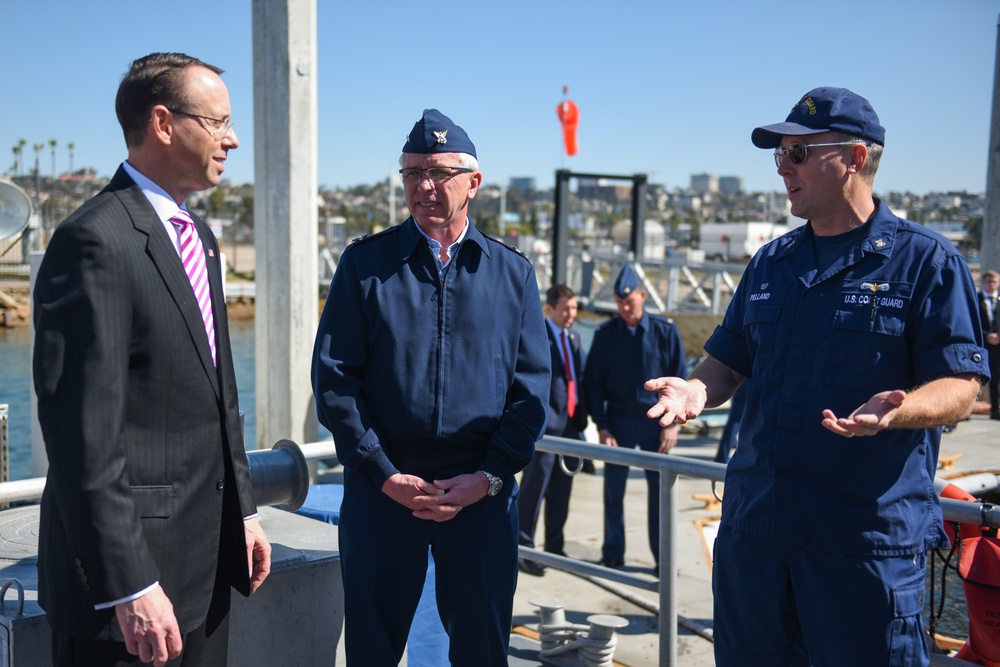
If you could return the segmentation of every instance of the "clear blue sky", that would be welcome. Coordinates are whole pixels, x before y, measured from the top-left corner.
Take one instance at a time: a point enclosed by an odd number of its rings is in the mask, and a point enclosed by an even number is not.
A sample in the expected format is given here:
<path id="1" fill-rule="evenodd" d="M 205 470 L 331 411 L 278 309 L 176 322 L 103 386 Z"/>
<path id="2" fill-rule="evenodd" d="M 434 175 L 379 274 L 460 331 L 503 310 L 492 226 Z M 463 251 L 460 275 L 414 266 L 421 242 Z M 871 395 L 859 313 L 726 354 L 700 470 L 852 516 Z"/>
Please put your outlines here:
<path id="1" fill-rule="evenodd" d="M 550 187 L 555 168 L 616 174 L 646 173 L 671 189 L 687 186 L 692 172 L 742 176 L 749 191 L 782 189 L 769 154 L 750 145 L 753 126 L 781 121 L 803 92 L 820 85 L 848 86 L 871 101 L 887 130 L 887 143 L 875 190 L 984 192 L 1000 1 L 991 0 L 848 0 L 834 3 L 727 0 L 683 3 L 667 0 L 609 2 L 547 0 L 464 3 L 318 0 L 319 184 L 329 187 L 375 183 L 394 169 L 405 135 L 425 107 L 437 107 L 465 128 L 476 143 L 486 182 L 505 182 L 512 176 L 535 176 L 540 187 Z M 112 106 L 118 82 L 133 58 L 154 51 L 183 51 L 224 68 L 241 145 L 227 161 L 227 177 L 238 183 L 253 181 L 252 0 L 145 2 L 92 2 L 76 0 L 13 0 L 4 3 L 0 44 L 0 173 L 10 170 L 17 138 L 27 139 L 25 161 L 33 168 L 35 143 L 46 144 L 39 161 L 43 175 L 52 172 L 49 139 L 57 139 L 56 169 L 68 168 L 67 142 L 75 143 L 74 167 L 90 166 L 109 177 L 126 154 Z M 565 84 L 580 110 L 579 155 L 565 158 L 555 109 Z"/>

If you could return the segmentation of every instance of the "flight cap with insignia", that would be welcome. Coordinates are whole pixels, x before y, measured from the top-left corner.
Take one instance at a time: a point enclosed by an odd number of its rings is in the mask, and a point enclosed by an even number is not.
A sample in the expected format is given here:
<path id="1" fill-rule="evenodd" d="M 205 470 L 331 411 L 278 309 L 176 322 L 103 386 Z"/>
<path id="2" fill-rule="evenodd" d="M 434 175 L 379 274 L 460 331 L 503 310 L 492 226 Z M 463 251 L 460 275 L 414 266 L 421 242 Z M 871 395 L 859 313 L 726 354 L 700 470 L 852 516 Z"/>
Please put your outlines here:
<path id="1" fill-rule="evenodd" d="M 865 139 L 884 146 L 885 130 L 872 106 L 867 99 L 845 88 L 821 87 L 807 92 L 792 109 L 784 122 L 755 128 L 751 137 L 753 144 L 759 148 L 778 148 L 784 136 L 800 136 L 830 131 L 834 131 Z"/>
<path id="2" fill-rule="evenodd" d="M 477 158 L 475 147 L 465 131 L 446 116 L 436 109 L 425 109 L 421 118 L 417 121 L 408 135 L 402 150 L 403 153 L 427 154 L 438 153 L 465 153 Z"/>
<path id="3" fill-rule="evenodd" d="M 620 298 L 626 298 L 634 291 L 639 288 L 640 282 L 639 277 L 631 263 L 626 263 L 622 268 L 614 284 L 614 294 Z"/>

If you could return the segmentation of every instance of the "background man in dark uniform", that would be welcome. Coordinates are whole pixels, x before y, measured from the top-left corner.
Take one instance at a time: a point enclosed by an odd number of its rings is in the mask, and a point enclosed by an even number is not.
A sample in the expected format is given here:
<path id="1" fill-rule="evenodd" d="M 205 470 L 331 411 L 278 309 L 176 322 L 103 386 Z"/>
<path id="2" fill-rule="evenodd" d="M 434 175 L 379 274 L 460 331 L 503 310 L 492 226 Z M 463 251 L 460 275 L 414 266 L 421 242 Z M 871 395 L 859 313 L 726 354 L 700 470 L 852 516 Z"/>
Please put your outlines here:
<path id="1" fill-rule="evenodd" d="M 411 217 L 398 226 L 351 244 L 344 252 L 332 282 L 315 345 L 313 382 L 320 421 L 332 431 L 345 472 L 345 491 L 340 520 L 340 542 L 346 606 L 345 644 L 348 663 L 353 667 L 398 665 L 423 584 L 430 544 L 435 563 L 438 609 L 450 639 L 449 659 L 453 665 L 506 665 L 517 571 L 516 473 L 530 461 L 546 418 L 544 398 L 549 386 L 549 357 L 535 273 L 525 256 L 478 231 L 466 214 L 482 180 L 474 146 L 464 130 L 434 108 L 418 119 L 403 145 L 400 172 Z"/>
<path id="2" fill-rule="evenodd" d="M 991 377 L 989 384 L 990 419 L 1000 420 L 1000 295 L 997 290 L 1000 286 L 1000 273 L 993 270 L 986 270 L 981 277 L 982 289 L 979 295 L 979 310 L 985 345 L 988 354 Z"/>
<path id="3" fill-rule="evenodd" d="M 566 285 L 554 285 L 547 291 L 545 309 L 552 375 L 545 434 L 579 440 L 587 422 L 585 403 L 582 397 L 584 358 L 579 335 L 572 327 L 577 314 L 578 305 L 575 293 Z M 534 548 L 534 535 L 543 500 L 545 508 L 545 551 L 565 556 L 563 530 L 567 519 L 573 478 L 561 469 L 560 456 L 553 453 L 536 451 L 531 463 L 525 468 L 517 501 L 519 520 L 519 544 Z M 519 567 L 523 572 L 538 576 L 544 574 L 544 565 L 528 559 L 519 559 Z M 572 470 L 579 464 L 578 459 L 569 457 L 564 464 Z"/>
<path id="4" fill-rule="evenodd" d="M 229 96 L 219 69 L 183 54 L 152 54 L 135 61 L 119 86 L 116 107 L 129 155 L 108 186 L 58 227 L 49 244 L 37 278 L 32 311 L 36 332 L 33 367 L 39 417 L 50 465 L 41 508 L 39 544 L 39 599 L 53 628 L 53 651 L 56 665 L 117 665 L 129 661 L 129 653 L 159 665 L 182 652 L 179 664 L 215 666 L 227 662 L 230 585 L 247 594 L 258 587 L 270 569 L 270 547 L 258 523 L 249 480 L 222 287 L 219 248 L 209 228 L 185 208 L 186 196 L 218 185 L 228 153 L 240 145 L 232 126 Z"/>
<path id="5" fill-rule="evenodd" d="M 686 377 L 686 360 L 680 334 L 671 320 L 644 311 L 646 293 L 632 264 L 626 263 L 615 280 L 614 293 L 619 315 L 601 326 L 595 333 L 585 367 L 586 400 L 591 417 L 599 430 L 600 442 L 605 445 L 632 448 L 637 446 L 645 451 L 666 453 L 677 443 L 677 425 L 662 427 L 646 418 L 646 412 L 656 399 L 655 393 L 642 388 L 649 368 L 659 368 L 672 375 Z M 602 548 L 602 565 L 618 567 L 623 566 L 625 550 L 624 497 L 629 467 L 606 463 L 604 470 L 604 542 Z M 648 531 L 650 547 L 657 565 L 659 561 L 659 473 L 647 470 Z"/>
<path id="6" fill-rule="evenodd" d="M 886 134 L 868 100 L 846 89 L 822 87 L 804 94 L 782 123 L 755 128 L 750 136 L 755 146 L 771 149 L 788 194 L 792 214 L 809 222 L 763 247 L 748 264 L 721 325 L 704 345 L 708 355 L 688 380 L 662 377 L 645 383 L 661 395 L 649 414 L 661 424 L 681 423 L 722 402 L 750 377 L 738 448 L 728 465 L 720 528 L 714 546 L 713 578 L 716 664 L 722 667 L 749 665 L 928 665 L 929 659 L 921 617 L 927 549 L 948 544 L 933 483 L 942 427 L 967 417 L 988 371 L 976 311 L 975 287 L 966 261 L 943 236 L 898 217 L 871 193 Z"/>

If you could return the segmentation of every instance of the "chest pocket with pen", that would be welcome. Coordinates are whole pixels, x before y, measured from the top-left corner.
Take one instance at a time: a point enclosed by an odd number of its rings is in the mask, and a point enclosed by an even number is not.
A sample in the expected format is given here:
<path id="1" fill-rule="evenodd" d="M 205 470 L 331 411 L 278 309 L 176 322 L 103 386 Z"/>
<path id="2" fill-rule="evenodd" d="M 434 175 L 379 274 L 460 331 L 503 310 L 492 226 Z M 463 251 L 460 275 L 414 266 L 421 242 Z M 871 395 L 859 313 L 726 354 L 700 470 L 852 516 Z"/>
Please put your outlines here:
<path id="1" fill-rule="evenodd" d="M 912 297 L 912 284 L 907 283 L 872 280 L 845 281 L 839 296 L 833 324 L 834 328 L 896 336 L 903 335 Z"/>

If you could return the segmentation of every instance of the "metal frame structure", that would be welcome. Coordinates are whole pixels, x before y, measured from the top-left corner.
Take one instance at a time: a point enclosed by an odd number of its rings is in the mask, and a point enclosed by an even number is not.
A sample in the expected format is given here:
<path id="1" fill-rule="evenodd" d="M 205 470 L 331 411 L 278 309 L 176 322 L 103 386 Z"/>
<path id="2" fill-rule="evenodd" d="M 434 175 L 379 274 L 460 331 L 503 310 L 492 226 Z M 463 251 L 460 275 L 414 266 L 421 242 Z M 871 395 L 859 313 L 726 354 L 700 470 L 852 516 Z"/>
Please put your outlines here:
<path id="1" fill-rule="evenodd" d="M 569 253 L 568 205 L 569 193 L 569 181 L 573 178 L 582 178 L 598 180 L 632 181 L 631 231 L 629 251 L 636 257 L 643 257 L 645 210 L 645 195 L 649 179 L 646 174 L 636 174 L 629 176 L 573 172 L 560 169 L 555 172 L 553 237 L 552 246 L 552 284 L 565 284 L 567 280 L 567 261 Z"/>

